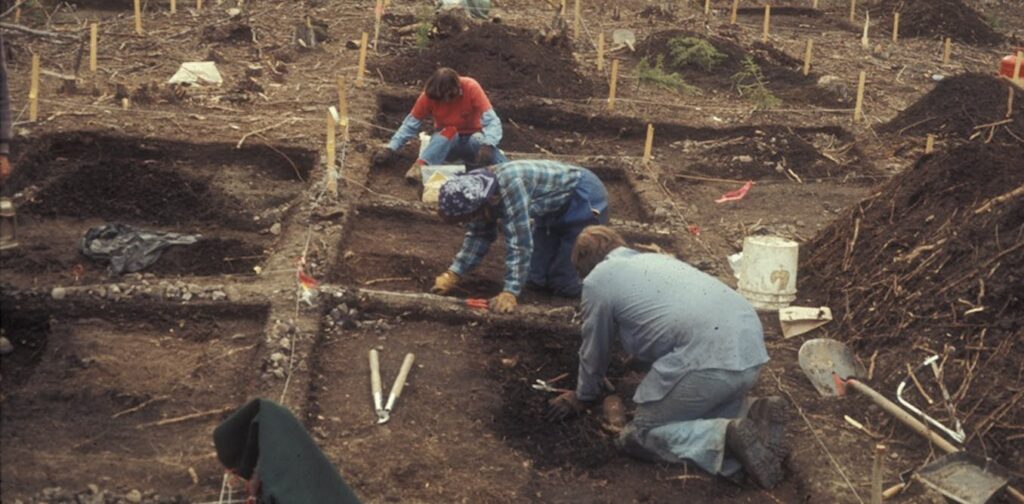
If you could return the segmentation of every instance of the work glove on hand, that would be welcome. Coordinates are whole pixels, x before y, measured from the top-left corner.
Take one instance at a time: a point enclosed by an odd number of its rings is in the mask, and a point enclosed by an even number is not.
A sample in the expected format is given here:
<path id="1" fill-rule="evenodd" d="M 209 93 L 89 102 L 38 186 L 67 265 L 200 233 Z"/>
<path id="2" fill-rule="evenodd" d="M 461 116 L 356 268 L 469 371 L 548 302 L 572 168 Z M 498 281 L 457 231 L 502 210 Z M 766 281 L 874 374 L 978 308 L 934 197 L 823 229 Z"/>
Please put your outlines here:
<path id="1" fill-rule="evenodd" d="M 373 166 L 378 167 L 391 163 L 395 158 L 397 153 L 393 150 L 387 147 L 384 147 L 375 152 L 372 158 L 372 162 Z"/>
<path id="2" fill-rule="evenodd" d="M 489 304 L 491 311 L 498 313 L 510 313 L 517 307 L 517 299 L 515 295 L 509 292 L 505 291 L 490 299 Z"/>
<path id="3" fill-rule="evenodd" d="M 431 289 L 431 293 L 441 295 L 447 295 L 452 289 L 456 287 L 460 279 L 459 275 L 450 270 L 447 270 L 440 275 L 436 277 L 434 285 Z"/>
<path id="4" fill-rule="evenodd" d="M 478 151 L 476 162 L 478 165 L 485 166 L 492 165 L 494 162 L 495 147 L 490 145 L 482 145 Z"/>
<path id="5" fill-rule="evenodd" d="M 12 171 L 12 167 L 10 163 L 7 155 L 0 155 L 0 183 L 5 182 L 7 178 L 11 175 Z"/>
<path id="6" fill-rule="evenodd" d="M 579 414 L 586 410 L 586 405 L 578 399 L 574 391 L 565 392 L 549 401 L 549 408 L 545 416 L 545 420 L 550 421 L 560 421 Z"/>

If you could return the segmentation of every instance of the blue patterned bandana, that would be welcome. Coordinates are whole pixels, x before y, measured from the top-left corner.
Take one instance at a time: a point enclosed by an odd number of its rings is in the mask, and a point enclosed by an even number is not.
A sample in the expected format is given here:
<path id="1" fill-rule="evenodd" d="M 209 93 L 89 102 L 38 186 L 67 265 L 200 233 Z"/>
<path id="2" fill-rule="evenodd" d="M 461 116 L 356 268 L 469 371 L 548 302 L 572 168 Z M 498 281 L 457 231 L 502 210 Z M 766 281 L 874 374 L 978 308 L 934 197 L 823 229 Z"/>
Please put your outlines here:
<path id="1" fill-rule="evenodd" d="M 442 185 L 439 191 L 439 212 L 446 217 L 459 217 L 471 214 L 481 208 L 488 198 L 494 194 L 497 189 L 496 176 L 484 167 L 449 179 Z"/>

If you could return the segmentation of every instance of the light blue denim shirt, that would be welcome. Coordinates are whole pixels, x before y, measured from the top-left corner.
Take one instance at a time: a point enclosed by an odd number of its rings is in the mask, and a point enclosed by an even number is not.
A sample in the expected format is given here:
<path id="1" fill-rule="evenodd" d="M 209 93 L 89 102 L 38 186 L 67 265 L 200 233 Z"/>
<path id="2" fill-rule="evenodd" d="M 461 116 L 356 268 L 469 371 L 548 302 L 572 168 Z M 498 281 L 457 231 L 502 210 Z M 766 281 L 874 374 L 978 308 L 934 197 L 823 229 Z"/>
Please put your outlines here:
<path id="1" fill-rule="evenodd" d="M 642 361 L 654 364 L 634 395 L 636 404 L 661 400 L 690 371 L 705 369 L 743 370 L 766 363 L 769 359 L 765 348 L 761 323 L 754 309 L 742 296 L 720 281 L 675 258 L 661 254 L 643 253 L 620 246 L 611 252 L 583 281 L 582 302 L 583 321 L 577 393 L 580 400 L 594 400 L 600 395 L 600 384 L 609 364 L 613 341 L 617 336 L 625 351 Z"/>

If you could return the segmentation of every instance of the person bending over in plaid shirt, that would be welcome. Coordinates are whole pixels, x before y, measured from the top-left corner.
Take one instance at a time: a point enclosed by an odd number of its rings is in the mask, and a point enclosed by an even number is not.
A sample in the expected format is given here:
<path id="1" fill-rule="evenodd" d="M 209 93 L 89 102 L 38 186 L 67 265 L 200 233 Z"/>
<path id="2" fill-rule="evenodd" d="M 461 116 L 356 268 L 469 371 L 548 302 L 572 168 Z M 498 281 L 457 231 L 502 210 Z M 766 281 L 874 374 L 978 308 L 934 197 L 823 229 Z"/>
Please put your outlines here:
<path id="1" fill-rule="evenodd" d="M 479 264 L 497 237 L 498 227 L 503 231 L 507 250 L 503 292 L 490 301 L 491 310 L 501 313 L 511 312 L 517 304 L 517 298 L 525 284 L 564 297 L 579 297 L 581 290 L 580 280 L 571 262 L 571 252 L 577 236 L 586 226 L 608 222 L 608 195 L 601 181 L 590 171 L 579 166 L 546 160 L 525 160 L 507 162 L 461 174 L 445 182 L 440 189 L 438 214 L 445 222 L 465 223 L 467 229 L 462 247 L 448 270 L 438 276 L 431 291 L 436 294 L 447 294 L 457 285 L 461 278 Z"/>

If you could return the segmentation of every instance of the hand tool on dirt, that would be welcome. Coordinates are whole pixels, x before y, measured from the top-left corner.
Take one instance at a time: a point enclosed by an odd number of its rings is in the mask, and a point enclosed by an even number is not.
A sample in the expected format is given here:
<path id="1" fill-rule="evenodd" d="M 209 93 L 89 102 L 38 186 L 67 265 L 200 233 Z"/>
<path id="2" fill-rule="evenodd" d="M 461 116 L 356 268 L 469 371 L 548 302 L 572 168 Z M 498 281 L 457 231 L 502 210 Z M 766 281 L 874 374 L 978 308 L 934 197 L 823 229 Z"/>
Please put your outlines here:
<path id="1" fill-rule="evenodd" d="M 378 423 L 383 423 L 382 420 L 386 422 L 386 416 L 383 407 L 382 388 L 379 364 L 379 355 L 376 349 L 369 350 L 369 358 L 371 374 L 371 387 L 375 410 L 378 418 Z"/>
<path id="2" fill-rule="evenodd" d="M 856 378 L 866 374 L 864 366 L 846 345 L 833 339 L 820 338 L 806 341 L 801 347 L 798 356 L 799 365 L 821 396 L 846 396 L 847 386 L 866 396 L 888 413 L 908 427 L 927 439 L 940 449 L 947 453 L 960 452 L 955 446 L 905 410 Z M 1024 494 L 1012 487 L 1007 487 L 1007 493 L 1019 502 L 1024 504 Z"/>
<path id="3" fill-rule="evenodd" d="M 960 421 L 954 414 L 949 396 L 944 386 L 940 386 L 943 396 L 945 406 L 954 422 L 954 426 L 955 430 L 952 430 L 925 413 L 904 398 L 903 393 L 912 377 L 908 375 L 898 385 L 896 393 L 898 401 L 905 407 L 922 418 L 929 423 L 943 432 L 952 439 L 958 443 L 963 443 L 966 437 Z M 917 369 L 913 370 L 914 373 L 923 368 L 933 366 L 935 362 L 939 359 L 939 355 L 933 355 L 925 360 Z M 939 377 L 937 367 L 933 367 L 933 371 L 938 381 Z"/>
<path id="4" fill-rule="evenodd" d="M 406 380 L 416 357 L 412 353 L 408 353 L 405 357 L 402 366 L 390 392 L 387 402 L 382 412 L 378 416 L 378 424 L 382 424 L 388 422 L 390 418 L 390 414 L 405 385 Z"/>
<path id="5" fill-rule="evenodd" d="M 459 303 L 469 308 L 487 310 L 489 307 L 489 300 L 482 298 L 469 298 L 464 300 L 460 300 Z"/>
<path id="6" fill-rule="evenodd" d="M 933 462 L 919 469 L 916 474 L 917 479 L 956 502 L 964 504 L 985 504 L 1006 486 L 1011 476 L 1010 472 L 990 459 L 980 457 L 961 451 L 942 456 Z"/>
<path id="7" fill-rule="evenodd" d="M 568 373 L 563 373 L 549 380 L 538 379 L 530 386 L 534 389 L 549 392 L 553 392 L 562 393 L 569 392 L 572 390 L 561 388 L 557 388 L 553 387 L 553 384 L 569 376 Z"/>

